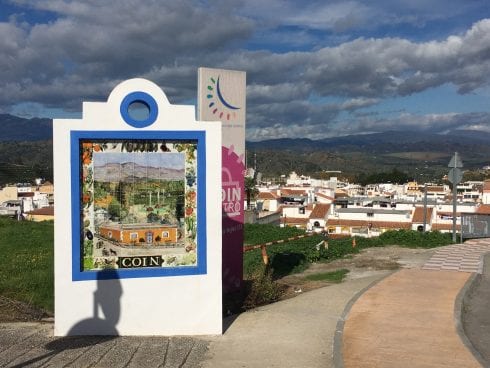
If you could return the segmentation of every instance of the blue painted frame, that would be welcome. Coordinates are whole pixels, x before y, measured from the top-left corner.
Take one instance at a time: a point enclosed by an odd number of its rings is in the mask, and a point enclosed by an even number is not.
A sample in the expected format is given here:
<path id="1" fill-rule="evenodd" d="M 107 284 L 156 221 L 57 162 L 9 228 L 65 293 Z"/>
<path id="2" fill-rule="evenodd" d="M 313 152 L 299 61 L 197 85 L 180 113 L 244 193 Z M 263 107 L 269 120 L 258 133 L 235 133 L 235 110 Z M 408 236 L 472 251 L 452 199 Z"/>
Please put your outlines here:
<path id="1" fill-rule="evenodd" d="M 144 92 L 132 92 L 127 95 L 122 101 L 120 107 L 120 113 L 122 117 L 127 124 L 136 128 L 143 128 L 153 124 L 156 120 L 158 116 L 158 105 L 155 100 L 152 96 Z M 148 108 L 149 114 L 148 118 L 144 120 L 140 120 L 134 119 L 130 116 L 129 111 L 129 106 L 134 102 L 139 102 L 145 104 Z"/>
<path id="2" fill-rule="evenodd" d="M 195 275 L 207 274 L 207 235 L 206 212 L 206 131 L 130 131 L 71 131 L 70 138 L 71 172 L 72 259 L 72 281 L 124 278 L 138 278 Z M 107 271 L 99 270 L 82 271 L 81 241 L 83 237 L 81 225 L 81 180 L 80 144 L 81 140 L 150 140 L 197 141 L 197 225 L 197 265 L 159 268 L 120 269 Z"/>

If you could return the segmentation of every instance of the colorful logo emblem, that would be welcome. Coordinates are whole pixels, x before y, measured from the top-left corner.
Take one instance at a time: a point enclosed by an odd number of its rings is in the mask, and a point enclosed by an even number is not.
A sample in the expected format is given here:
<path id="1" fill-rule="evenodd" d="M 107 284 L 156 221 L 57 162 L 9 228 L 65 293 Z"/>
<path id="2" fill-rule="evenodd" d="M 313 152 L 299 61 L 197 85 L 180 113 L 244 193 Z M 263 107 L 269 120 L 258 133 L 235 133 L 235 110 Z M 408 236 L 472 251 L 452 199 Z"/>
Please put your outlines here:
<path id="1" fill-rule="evenodd" d="M 222 90 L 220 86 L 220 77 L 216 78 L 211 77 L 207 86 L 208 93 L 206 97 L 209 101 L 208 107 L 212 110 L 213 114 L 218 116 L 220 120 L 225 120 L 229 121 L 236 117 L 236 111 L 240 109 L 240 107 L 235 106 L 230 103 L 223 95 Z"/>

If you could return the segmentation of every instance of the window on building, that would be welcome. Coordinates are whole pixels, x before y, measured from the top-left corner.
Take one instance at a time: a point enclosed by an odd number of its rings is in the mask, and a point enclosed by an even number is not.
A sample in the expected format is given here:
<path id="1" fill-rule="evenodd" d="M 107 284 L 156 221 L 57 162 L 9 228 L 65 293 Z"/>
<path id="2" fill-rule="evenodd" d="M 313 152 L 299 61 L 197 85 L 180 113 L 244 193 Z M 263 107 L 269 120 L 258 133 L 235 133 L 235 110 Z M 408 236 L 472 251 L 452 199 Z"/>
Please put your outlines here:
<path id="1" fill-rule="evenodd" d="M 138 240 L 138 233 L 136 232 L 131 232 L 130 235 L 130 240 L 134 240 L 134 241 Z"/>
<path id="2" fill-rule="evenodd" d="M 162 234 L 162 238 L 169 238 L 169 232 L 167 231 L 163 231 Z"/>
<path id="3" fill-rule="evenodd" d="M 366 217 L 374 217 L 374 213 L 370 212 L 369 211 L 366 215 L 368 216 Z"/>
<path id="4" fill-rule="evenodd" d="M 320 223 L 317 221 L 315 221 L 313 225 L 315 226 L 313 227 L 320 227 Z"/>
<path id="5" fill-rule="evenodd" d="M 305 214 L 305 207 L 300 207 L 299 210 L 300 215 L 301 214 Z"/>

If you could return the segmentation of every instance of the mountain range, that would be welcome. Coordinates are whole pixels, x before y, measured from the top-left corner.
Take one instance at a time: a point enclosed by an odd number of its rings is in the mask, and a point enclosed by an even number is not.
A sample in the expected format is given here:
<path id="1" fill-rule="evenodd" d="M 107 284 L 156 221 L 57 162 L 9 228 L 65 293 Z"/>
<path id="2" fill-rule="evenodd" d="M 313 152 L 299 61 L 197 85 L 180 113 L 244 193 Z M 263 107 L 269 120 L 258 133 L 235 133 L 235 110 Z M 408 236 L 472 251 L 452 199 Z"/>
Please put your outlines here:
<path id="1" fill-rule="evenodd" d="M 159 180 L 184 180 L 184 169 L 176 169 L 160 167 L 143 166 L 132 162 L 126 162 L 124 163 L 108 163 L 94 168 L 94 180 L 100 182 L 124 182 L 128 183 L 144 181 L 148 179 Z"/>
<path id="2" fill-rule="evenodd" d="M 352 135 L 315 140 L 305 138 L 283 139 L 275 139 L 256 142 L 247 142 L 247 148 L 250 150 L 285 150 L 301 152 L 318 151 L 317 150 L 338 152 L 347 151 L 366 151 L 374 153 L 413 152 L 424 152 L 428 151 L 449 152 L 480 149 L 485 152 L 490 152 L 490 133 L 481 131 L 463 130 L 455 130 L 443 134 L 407 131 L 388 131 L 379 133 Z"/>
<path id="3" fill-rule="evenodd" d="M 426 151 L 444 151 L 451 152 L 459 148 L 463 149 L 479 147 L 485 150 L 490 149 L 490 133 L 482 131 L 468 130 L 454 130 L 444 134 L 408 131 L 389 131 L 378 133 L 351 135 L 314 140 L 305 138 L 291 138 L 264 140 L 257 142 L 247 142 L 247 150 L 285 150 L 303 152 L 318 150 L 327 151 L 351 151 L 355 150 L 384 153 L 391 152 Z M 45 118 L 32 118 L 28 119 L 7 114 L 0 114 L 0 124 L 1 128 L 0 141 L 39 141 L 52 139 L 52 120 Z"/>
<path id="4" fill-rule="evenodd" d="M 37 141 L 52 140 L 52 120 L 44 118 L 33 118 L 29 119 L 7 114 L 0 114 L 0 141 Z"/>
<path id="5" fill-rule="evenodd" d="M 422 176 L 421 180 L 437 179 L 446 173 L 449 160 L 455 151 L 460 153 L 466 169 L 477 169 L 490 164 L 490 133 L 482 131 L 464 130 L 454 130 L 441 134 L 422 131 L 393 131 L 377 133 L 352 135 L 315 140 L 304 138 L 273 139 L 256 142 L 246 142 L 248 167 L 256 160 L 258 170 L 267 175 L 275 176 L 295 171 L 302 174 L 309 175 L 320 172 L 337 171 L 351 175 L 388 171 L 395 169 L 402 170 L 414 178 Z M 0 181 L 11 179 L 11 172 L 17 172 L 16 167 L 7 165 L 22 164 L 28 166 L 43 156 L 43 151 L 52 152 L 52 121 L 48 119 L 34 118 L 28 119 L 6 114 L 0 114 L 0 124 L 1 128 L 0 143 L 1 162 L 6 165 L 0 165 Z M 128 172 L 125 176 L 128 180 L 133 177 L 141 177 Z M 29 142 L 30 150 L 19 148 Z M 108 180 L 112 175 L 102 173 Z M 32 170 L 22 174 L 26 178 Z M 22 150 L 22 155 L 14 153 Z M 52 164 L 46 162 L 50 170 Z M 174 173 L 181 178 L 182 173 Z M 175 174 L 169 173 L 170 177 Z"/>

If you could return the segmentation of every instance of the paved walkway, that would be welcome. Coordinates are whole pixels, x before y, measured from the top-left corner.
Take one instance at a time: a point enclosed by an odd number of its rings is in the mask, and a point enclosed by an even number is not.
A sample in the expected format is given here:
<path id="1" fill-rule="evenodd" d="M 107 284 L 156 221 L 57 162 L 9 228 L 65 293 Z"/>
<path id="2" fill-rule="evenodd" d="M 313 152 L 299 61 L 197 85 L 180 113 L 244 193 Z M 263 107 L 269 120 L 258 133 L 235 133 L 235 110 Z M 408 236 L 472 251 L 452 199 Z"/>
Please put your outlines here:
<path id="1" fill-rule="evenodd" d="M 306 367 L 333 367 L 332 349 L 337 323 L 350 299 L 372 283 L 389 273 L 380 273 L 371 277 L 353 280 L 337 285 L 312 291 L 291 299 L 260 308 L 240 315 L 234 320 L 225 321 L 230 325 L 224 336 L 199 338 L 181 337 L 81 337 L 53 338 L 52 323 L 12 323 L 0 324 L 0 367 L 173 367 L 193 368 L 198 367 Z"/>
<path id="2" fill-rule="evenodd" d="M 457 298 L 469 281 L 473 282 L 475 274 L 481 274 L 483 270 L 483 256 L 490 251 L 490 239 L 478 239 L 441 248 L 419 269 L 402 270 L 391 275 L 365 292 L 351 308 L 344 326 L 341 350 L 344 368 L 385 368 L 402 367 L 433 368 L 462 368 L 481 367 L 481 355 L 477 352 L 473 355 L 473 347 L 462 331 L 457 328 L 461 326 L 460 315 L 461 300 Z M 490 320 L 487 316 L 490 292 L 471 298 L 466 298 L 465 308 L 474 312 L 466 330 L 471 339 L 490 342 Z M 490 285 L 490 276 L 485 272 L 483 283 L 479 283 L 479 289 L 488 289 Z M 490 265 L 485 265 L 486 269 L 490 274 Z M 482 327 L 482 321 L 486 321 Z"/>
<path id="3" fill-rule="evenodd" d="M 85 337 L 57 338 L 53 337 L 52 324 L 28 323 L 0 324 L 0 367 L 106 367 L 110 368 L 129 367 L 178 367 L 189 368 L 204 367 L 221 368 L 250 367 L 265 368 L 271 367 L 292 368 L 334 368 L 332 352 L 338 321 L 342 319 L 345 306 L 353 297 L 374 282 L 386 276 L 390 271 L 378 273 L 369 277 L 350 280 L 341 284 L 315 290 L 290 299 L 247 312 L 226 321 L 228 328 L 223 336 L 195 338 L 185 337 Z"/>
<path id="4" fill-rule="evenodd" d="M 419 270 L 400 270 L 368 290 L 352 307 L 345 325 L 343 337 L 343 355 L 345 368 L 392 368 L 417 367 L 464 368 L 480 367 L 480 365 L 462 342 L 455 327 L 454 304 L 458 294 L 468 280 L 471 274 L 462 272 Z"/>
<path id="5" fill-rule="evenodd" d="M 490 239 L 479 239 L 477 240 L 471 240 L 467 241 L 463 244 L 457 244 L 440 248 L 422 268 L 426 270 L 449 270 L 465 272 L 473 272 L 482 273 L 482 257 L 485 253 L 490 252 Z"/>
<path id="6" fill-rule="evenodd" d="M 358 293 L 374 282 L 386 276 L 390 271 L 366 278 L 351 280 L 340 284 L 314 290 L 294 298 L 260 308 L 240 315 L 233 323 L 223 336 L 217 338 L 210 344 L 207 359 L 202 366 L 212 368 L 269 368 L 273 367 L 288 368 L 334 368 L 333 353 L 334 338 L 338 321 L 342 319 L 343 314 L 346 304 Z"/>
<path id="7" fill-rule="evenodd" d="M 86 367 L 111 368 L 128 367 L 149 368 L 153 367 L 166 368 L 189 368 L 198 367 L 207 347 L 207 342 L 198 338 L 180 337 L 169 338 L 165 337 L 73 337 L 57 338 L 53 337 L 53 327 L 51 323 L 6 323 L 0 325 L 0 367 L 20 368 L 25 367 Z"/>
<path id="8" fill-rule="evenodd" d="M 444 270 L 442 253 L 451 262 L 455 251 L 483 252 L 489 244 L 490 240 L 480 240 L 469 244 L 467 249 L 454 246 L 442 248 L 424 265 L 433 267 L 436 260 L 442 264 L 438 271 L 417 268 L 401 270 L 392 274 L 388 271 L 363 278 L 349 280 L 341 284 L 315 290 L 290 299 L 241 314 L 236 319 L 227 321 L 228 327 L 223 336 L 195 338 L 185 337 L 84 337 L 58 338 L 52 337 L 52 324 L 26 323 L 0 324 L 0 367 L 168 367 L 203 368 L 238 367 L 244 368 L 291 367 L 312 368 L 355 367 L 426 368 L 479 367 L 480 365 L 463 343 L 455 328 L 455 302 L 457 295 L 474 273 Z M 458 271 L 466 271 L 466 261 L 472 258 L 471 252 L 462 257 L 458 265 Z M 483 300 L 479 310 L 486 311 L 487 300 Z"/>

